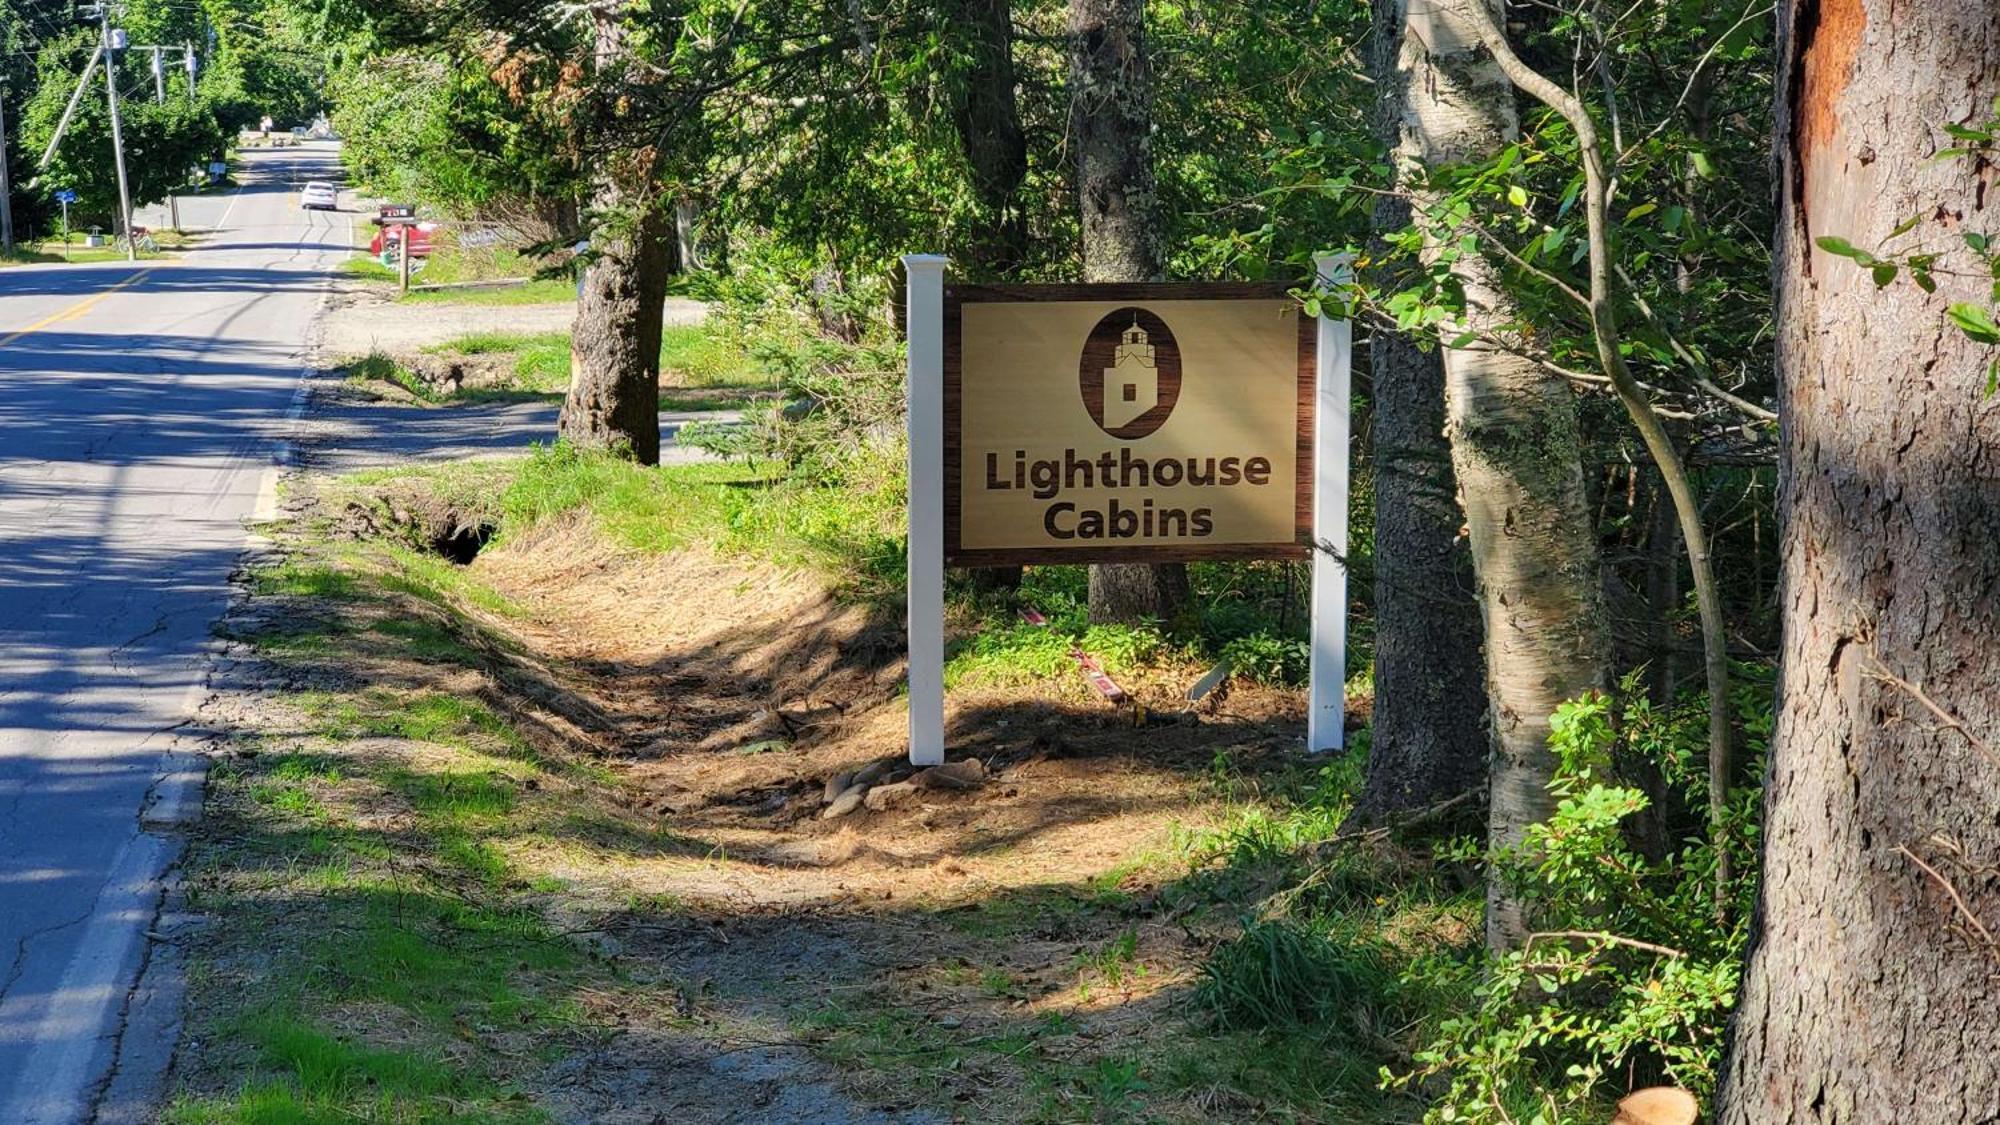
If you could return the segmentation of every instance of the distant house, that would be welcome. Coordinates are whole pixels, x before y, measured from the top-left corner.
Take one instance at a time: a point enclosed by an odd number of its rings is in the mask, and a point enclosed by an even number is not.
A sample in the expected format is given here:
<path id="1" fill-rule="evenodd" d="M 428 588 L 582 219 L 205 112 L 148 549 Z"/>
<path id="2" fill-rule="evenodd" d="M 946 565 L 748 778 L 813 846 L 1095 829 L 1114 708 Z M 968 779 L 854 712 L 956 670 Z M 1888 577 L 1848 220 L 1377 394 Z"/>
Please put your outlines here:
<path id="1" fill-rule="evenodd" d="M 1135 321 L 1123 334 L 1121 342 L 1115 352 L 1112 366 L 1104 369 L 1103 425 L 1107 429 L 1116 429 L 1127 425 L 1152 409 L 1159 401 L 1158 375 L 1154 347 L 1149 341 L 1148 333 Z"/>

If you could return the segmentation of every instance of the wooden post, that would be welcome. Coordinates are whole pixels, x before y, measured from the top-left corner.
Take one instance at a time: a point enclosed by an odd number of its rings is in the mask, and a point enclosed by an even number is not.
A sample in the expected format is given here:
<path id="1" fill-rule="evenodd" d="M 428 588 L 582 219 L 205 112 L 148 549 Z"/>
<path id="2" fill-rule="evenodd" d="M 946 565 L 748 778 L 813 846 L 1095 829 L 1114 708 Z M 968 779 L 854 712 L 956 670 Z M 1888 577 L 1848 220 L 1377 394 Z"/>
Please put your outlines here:
<path id="1" fill-rule="evenodd" d="M 397 243 L 399 259 L 399 284 L 401 294 L 409 293 L 411 270 L 411 234 L 413 224 L 399 224 L 400 236 Z"/>
<path id="2" fill-rule="evenodd" d="M 1313 499 L 1315 549 L 1312 558 L 1311 629 L 1307 747 L 1310 752 L 1344 749 L 1349 463 L 1352 339 L 1352 322 L 1323 314 L 1319 317 L 1316 359 L 1315 473 Z M 1320 290 L 1347 284 L 1352 278 L 1352 254 L 1315 255 Z"/>
<path id="3" fill-rule="evenodd" d="M 921 767 L 944 762 L 943 608 L 944 546 L 943 424 L 944 392 L 943 285 L 946 256 L 917 254 L 903 256 L 907 280 L 908 571 L 907 616 L 908 647 L 909 753 L 911 762 Z"/>

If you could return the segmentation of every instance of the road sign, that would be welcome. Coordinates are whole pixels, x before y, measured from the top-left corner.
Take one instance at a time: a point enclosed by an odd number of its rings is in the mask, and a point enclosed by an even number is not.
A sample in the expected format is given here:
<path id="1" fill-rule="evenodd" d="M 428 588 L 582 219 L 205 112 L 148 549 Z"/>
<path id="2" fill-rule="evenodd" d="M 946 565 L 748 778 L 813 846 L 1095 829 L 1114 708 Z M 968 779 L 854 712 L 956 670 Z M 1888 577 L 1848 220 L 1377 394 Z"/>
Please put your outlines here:
<path id="1" fill-rule="evenodd" d="M 67 189 L 62 189 L 55 192 L 55 198 L 58 202 L 66 205 L 76 202 L 77 196 L 75 191 Z"/>

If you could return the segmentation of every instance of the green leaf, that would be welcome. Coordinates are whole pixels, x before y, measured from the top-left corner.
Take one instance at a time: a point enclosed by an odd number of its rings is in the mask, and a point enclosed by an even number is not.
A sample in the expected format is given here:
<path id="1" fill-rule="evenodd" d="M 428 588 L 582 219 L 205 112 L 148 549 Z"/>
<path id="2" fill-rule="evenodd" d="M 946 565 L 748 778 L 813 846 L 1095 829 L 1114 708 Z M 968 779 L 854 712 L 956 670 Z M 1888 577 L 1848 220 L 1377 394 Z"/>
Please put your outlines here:
<path id="1" fill-rule="evenodd" d="M 1900 223 L 1885 237 L 1884 241 L 1893 239 L 1914 229 L 1922 220 L 1922 214 L 1912 216 Z"/>
<path id="2" fill-rule="evenodd" d="M 1651 213 L 1657 209 L 1657 204 L 1649 201 L 1638 205 L 1630 209 L 1625 216 L 1625 221 L 1630 222 Z"/>
<path id="3" fill-rule="evenodd" d="M 1985 389 L 1985 397 L 1992 398 L 2000 387 L 2000 358 L 1996 358 L 1988 367 Z"/>
<path id="4" fill-rule="evenodd" d="M 1507 199 L 1513 205 L 1519 207 L 1526 207 L 1529 199 L 1526 190 L 1518 185 L 1510 185 L 1507 191 Z"/>
<path id="5" fill-rule="evenodd" d="M 1886 262 L 1878 262 L 1871 268 L 1871 275 L 1878 289 L 1885 287 L 1894 281 L 1898 272 L 1898 268 L 1894 263 Z"/>
<path id="6" fill-rule="evenodd" d="M 1829 253 L 1849 258 L 1863 265 L 1870 265 L 1874 260 L 1873 255 L 1855 246 L 1843 238 L 1836 236 L 1822 236 L 1814 240 L 1815 244 L 1821 249 Z"/>
<path id="7" fill-rule="evenodd" d="M 1943 125 L 1944 132 L 1956 139 L 1981 144 L 1991 143 L 1994 139 L 1994 135 L 1990 132 L 1950 123 Z"/>
<path id="8" fill-rule="evenodd" d="M 1964 232 L 1963 238 L 1967 246 L 1977 253 L 1984 254 L 1988 251 L 1989 240 L 1985 235 L 1973 232 Z"/>
<path id="9" fill-rule="evenodd" d="M 1974 304 L 1961 302 L 1951 305 L 1948 311 L 1949 318 L 1959 329 L 1976 342 L 1989 345 L 2000 344 L 2000 324 L 1996 324 L 1990 311 Z"/>
<path id="10" fill-rule="evenodd" d="M 1700 178 L 1708 178 L 1714 175 L 1713 164 L 1705 153 L 1697 151 L 1690 154 L 1695 172 Z"/>
<path id="11" fill-rule="evenodd" d="M 1469 331 L 1457 336 L 1447 343 L 1447 348 L 1455 350 L 1462 349 L 1477 341 L 1478 337 L 1477 333 Z"/>

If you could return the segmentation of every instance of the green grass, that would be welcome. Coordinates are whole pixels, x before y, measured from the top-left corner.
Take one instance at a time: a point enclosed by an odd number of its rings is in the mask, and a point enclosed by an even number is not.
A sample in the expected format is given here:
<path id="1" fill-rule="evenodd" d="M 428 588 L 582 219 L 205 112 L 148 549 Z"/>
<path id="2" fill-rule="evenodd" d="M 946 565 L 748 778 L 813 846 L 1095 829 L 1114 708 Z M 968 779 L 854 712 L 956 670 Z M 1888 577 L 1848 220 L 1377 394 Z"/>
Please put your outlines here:
<path id="1" fill-rule="evenodd" d="M 716 387 L 775 387 L 775 377 L 760 366 L 738 346 L 704 325 L 678 325 L 666 327 L 662 333 L 661 362 L 662 381 L 664 385 L 695 388 Z"/>
<path id="2" fill-rule="evenodd" d="M 902 497 L 778 482 L 761 470 L 737 464 L 703 464 L 646 468 L 619 459 L 558 446 L 539 450 L 525 462 L 500 498 L 502 536 L 577 511 L 589 512 L 600 531 L 619 545 L 660 553 L 702 542 L 726 551 L 762 557 L 782 566 L 813 569 L 846 588 L 879 591 L 902 571 L 904 549 L 894 526 Z"/>
<path id="3" fill-rule="evenodd" d="M 339 368 L 346 382 L 358 385 L 373 382 L 386 382 L 399 387 L 421 401 L 435 403 L 442 400 L 430 386 L 393 358 L 382 352 L 372 352 L 366 356 L 351 361 Z"/>
<path id="4" fill-rule="evenodd" d="M 64 239 L 48 239 L 30 243 L 18 243 L 13 254 L 0 257 L 0 267 L 31 264 L 62 263 L 79 264 L 126 260 L 126 252 L 113 246 L 88 247 L 83 244 L 83 234 L 71 233 L 66 248 Z M 138 260 L 157 260 L 176 250 L 186 247 L 192 241 L 188 235 L 167 230 L 155 230 L 151 235 L 160 248 L 156 252 L 140 252 Z"/>
<path id="5" fill-rule="evenodd" d="M 448 304 L 494 306 L 565 303 L 575 299 L 575 282 L 558 278 L 530 280 L 519 284 L 441 289 L 415 289 L 400 298 L 401 302 L 416 304 Z M 413 276 L 413 285 L 450 284 L 463 279 L 446 276 L 434 267 L 428 267 L 421 273 Z"/>
<path id="6" fill-rule="evenodd" d="M 399 274 L 395 269 L 382 265 L 379 260 L 364 253 L 342 261 L 337 268 L 340 274 L 362 280 L 395 282 L 399 281 Z"/>

